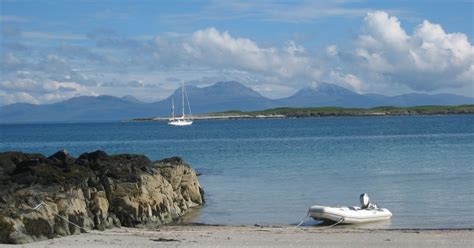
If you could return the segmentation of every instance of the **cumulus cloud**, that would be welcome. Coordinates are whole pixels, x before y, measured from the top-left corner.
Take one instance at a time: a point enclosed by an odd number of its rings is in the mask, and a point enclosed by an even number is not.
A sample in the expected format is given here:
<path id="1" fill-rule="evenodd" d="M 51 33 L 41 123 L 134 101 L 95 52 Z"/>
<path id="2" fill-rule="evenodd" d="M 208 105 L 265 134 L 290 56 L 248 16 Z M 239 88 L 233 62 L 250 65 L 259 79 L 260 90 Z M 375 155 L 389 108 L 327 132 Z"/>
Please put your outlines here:
<path id="1" fill-rule="evenodd" d="M 221 32 L 214 28 L 208 28 L 203 30 L 199 30 L 193 33 L 189 41 L 184 44 L 184 48 L 188 56 L 195 60 L 215 67 L 228 68 L 261 73 L 268 75 L 275 75 L 285 79 L 292 78 L 297 78 L 314 79 L 319 77 L 320 73 L 316 65 L 312 64 L 311 60 L 307 55 L 303 47 L 298 45 L 293 41 L 289 41 L 284 49 L 280 49 L 273 47 L 261 47 L 255 42 L 247 38 L 236 38 L 230 35 L 227 31 Z"/>
<path id="2" fill-rule="evenodd" d="M 407 86 L 415 90 L 430 91 L 445 88 L 463 87 L 473 83 L 474 47 L 470 43 L 466 35 L 461 33 L 446 33 L 441 25 L 432 23 L 426 20 L 416 27 L 412 35 L 408 35 L 397 18 L 382 11 L 369 12 L 364 19 L 363 33 L 357 38 L 355 56 L 363 59 L 365 65 L 370 71 L 384 75 L 387 80 Z"/>
<path id="3" fill-rule="evenodd" d="M 183 45 L 187 53 L 194 58 L 218 65 L 230 66 L 244 69 L 257 70 L 263 70 L 267 67 L 267 63 L 274 59 L 274 49 L 262 49 L 254 42 L 246 38 L 234 38 L 227 32 L 220 32 L 214 28 L 209 28 L 207 29 L 195 31 L 189 42 Z"/>
<path id="4" fill-rule="evenodd" d="M 365 86 L 363 81 L 356 76 L 352 74 L 343 74 L 339 72 L 334 71 L 330 71 L 332 72 L 329 72 L 330 78 L 329 76 L 329 81 L 333 83 L 353 90 L 357 92 L 361 92 L 364 86 Z"/>
<path id="5" fill-rule="evenodd" d="M 27 79 L 22 80 L 10 81 L 4 81 L 0 82 L 0 104 L 5 105 L 19 102 L 32 103 L 32 104 L 49 103 L 62 100 L 81 95 L 97 95 L 92 89 L 73 82 L 58 82 L 50 80 L 39 82 Z"/>
<path id="6" fill-rule="evenodd" d="M 299 54 L 304 54 L 305 52 L 305 48 L 303 46 L 299 45 L 296 44 L 295 41 L 291 40 L 286 43 L 286 52 L 292 56 Z"/>
<path id="7" fill-rule="evenodd" d="M 0 90 L 0 105 L 4 105 L 16 103 L 20 103 L 18 102 L 25 103 L 38 104 L 39 102 L 36 98 L 25 92 L 21 92 L 9 93 Z"/>
<path id="8" fill-rule="evenodd" d="M 86 91 L 86 87 L 75 82 L 60 82 L 52 80 L 47 79 L 42 81 L 38 81 L 27 78 L 19 78 L 15 80 L 4 80 L 0 82 L 0 90 L 13 93 L 18 92 L 25 92 L 31 94 L 41 94 L 52 93 L 60 91 L 65 92 L 72 92 L 76 91 L 78 92 L 82 92 Z"/>

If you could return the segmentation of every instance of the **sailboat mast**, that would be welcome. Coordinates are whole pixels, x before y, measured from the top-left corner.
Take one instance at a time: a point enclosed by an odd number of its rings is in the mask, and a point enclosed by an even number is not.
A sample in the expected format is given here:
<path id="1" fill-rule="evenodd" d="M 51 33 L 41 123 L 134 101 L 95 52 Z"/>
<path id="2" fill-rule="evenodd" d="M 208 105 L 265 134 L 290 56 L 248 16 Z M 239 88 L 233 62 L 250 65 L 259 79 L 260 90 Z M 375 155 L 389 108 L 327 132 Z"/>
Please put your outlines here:
<path id="1" fill-rule="evenodd" d="M 175 117 L 175 108 L 174 101 L 174 97 L 172 97 L 172 119 L 176 118 Z"/>
<path id="2" fill-rule="evenodd" d="M 184 81 L 182 81 L 182 115 L 183 119 L 185 117 L 184 106 Z"/>
<path id="3" fill-rule="evenodd" d="M 184 91 L 186 100 L 188 107 L 189 112 L 188 117 L 189 115 L 192 119 L 192 113 L 191 108 L 189 102 L 188 94 L 186 89 L 186 87 Z"/>

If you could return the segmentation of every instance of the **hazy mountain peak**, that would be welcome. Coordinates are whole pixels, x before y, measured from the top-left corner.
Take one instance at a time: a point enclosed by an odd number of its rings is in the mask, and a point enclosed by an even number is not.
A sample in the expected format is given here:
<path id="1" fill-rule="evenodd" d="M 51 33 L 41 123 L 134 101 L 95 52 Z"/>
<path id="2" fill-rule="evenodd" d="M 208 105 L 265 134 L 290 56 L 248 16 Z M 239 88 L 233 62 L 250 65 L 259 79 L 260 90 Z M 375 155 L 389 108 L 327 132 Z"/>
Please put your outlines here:
<path id="1" fill-rule="evenodd" d="M 235 94 L 242 96 L 255 97 L 263 97 L 258 92 L 249 87 L 248 87 L 241 83 L 236 81 L 222 81 L 210 86 L 208 86 L 222 91 L 222 93 Z"/>
<path id="2" fill-rule="evenodd" d="M 242 87 L 249 88 L 247 87 L 241 83 L 233 80 L 231 81 L 220 81 L 216 83 L 213 85 L 211 86 L 218 87 Z"/>
<path id="3" fill-rule="evenodd" d="M 318 92 L 335 93 L 341 93 L 343 92 L 353 94 L 357 94 L 351 90 L 341 86 L 335 85 L 337 84 L 323 83 L 319 83 L 315 88 Z"/>
<path id="4" fill-rule="evenodd" d="M 200 88 L 193 86 L 185 86 L 190 99 L 196 98 L 200 99 L 215 98 L 227 99 L 238 98 L 265 98 L 257 92 L 251 88 L 246 86 L 239 82 L 235 81 L 221 81 L 212 85 Z M 172 93 L 172 97 L 177 98 L 181 98 L 181 87 L 180 87 Z"/>
<path id="5" fill-rule="evenodd" d="M 68 99 L 60 102 L 54 103 L 52 104 L 55 105 L 60 105 L 64 104 L 68 105 L 95 104 L 102 104 L 119 103 L 117 102 L 124 103 L 133 103 L 129 101 L 121 98 L 109 95 L 100 95 L 98 96 L 79 96 Z"/>
<path id="6" fill-rule="evenodd" d="M 126 95 L 120 98 L 122 99 L 129 102 L 136 103 L 143 103 L 135 97 L 131 95 Z"/>
<path id="7" fill-rule="evenodd" d="M 298 91 L 294 96 L 308 96 L 315 95 L 313 96 L 320 95 L 332 95 L 336 96 L 349 95 L 358 95 L 358 94 L 348 89 L 334 84 L 324 83 L 318 83 L 318 84 L 314 86 L 306 87 Z"/>
<path id="8" fill-rule="evenodd" d="M 78 96 L 70 98 L 60 102 L 52 103 L 55 104 L 64 103 L 68 103 L 83 102 L 92 100 L 98 98 L 95 96 L 89 96 L 83 95 L 85 96 Z"/>

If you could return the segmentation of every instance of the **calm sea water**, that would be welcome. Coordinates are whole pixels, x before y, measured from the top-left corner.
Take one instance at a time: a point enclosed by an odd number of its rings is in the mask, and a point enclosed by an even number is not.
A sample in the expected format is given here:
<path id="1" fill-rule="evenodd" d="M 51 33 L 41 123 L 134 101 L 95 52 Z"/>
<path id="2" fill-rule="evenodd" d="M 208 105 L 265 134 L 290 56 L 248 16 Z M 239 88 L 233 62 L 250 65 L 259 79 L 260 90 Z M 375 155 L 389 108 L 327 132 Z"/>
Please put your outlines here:
<path id="1" fill-rule="evenodd" d="M 0 125 L 0 151 L 15 150 L 51 154 L 60 149 L 66 149 L 76 156 L 84 152 L 102 149 L 109 153 L 142 153 L 155 160 L 171 156 L 181 156 L 201 174 L 200 181 L 205 190 L 207 205 L 195 214 L 193 221 L 223 224 L 296 224 L 304 217 L 309 206 L 316 204 L 323 205 L 358 205 L 358 195 L 366 191 L 378 205 L 389 208 L 395 214 L 391 221 L 363 225 L 368 228 L 474 228 L 474 115 L 460 116 L 368 117 L 360 118 L 350 117 L 267 120 L 196 121 L 191 127 L 180 128 L 168 126 L 164 123 L 92 123 L 70 124 L 22 124 Z"/>

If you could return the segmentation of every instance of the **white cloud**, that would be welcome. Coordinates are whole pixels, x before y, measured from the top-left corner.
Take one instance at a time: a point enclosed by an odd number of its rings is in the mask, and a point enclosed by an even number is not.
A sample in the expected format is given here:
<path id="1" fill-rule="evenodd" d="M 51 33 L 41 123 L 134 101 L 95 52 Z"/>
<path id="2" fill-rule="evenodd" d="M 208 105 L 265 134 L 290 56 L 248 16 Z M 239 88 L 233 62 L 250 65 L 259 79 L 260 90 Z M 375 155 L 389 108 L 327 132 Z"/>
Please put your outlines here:
<path id="1" fill-rule="evenodd" d="M 380 46 L 385 47 L 389 46 L 396 49 L 403 49 L 404 44 L 408 39 L 408 37 L 404 30 L 401 27 L 398 18 L 393 16 L 389 16 L 388 13 L 381 11 L 376 11 L 374 12 L 369 12 L 364 19 L 365 25 L 364 29 L 368 34 L 368 39 L 373 38 L 374 43 L 370 44 L 371 46 L 380 47 Z"/>
<path id="2" fill-rule="evenodd" d="M 336 56 L 338 54 L 338 50 L 336 45 L 329 45 L 331 46 L 327 46 L 326 49 L 326 54 L 330 56 Z"/>
<path id="3" fill-rule="evenodd" d="M 28 78 L 24 78 L 22 79 L 1 81 L 0 84 L 0 88 L 1 90 L 14 92 L 19 91 L 40 92 L 46 92 L 46 90 L 44 89 L 42 84 L 38 83 L 38 82 Z"/>
<path id="4" fill-rule="evenodd" d="M 221 32 L 214 28 L 195 31 L 188 41 L 184 44 L 184 48 L 188 56 L 192 59 L 196 60 L 198 64 L 205 64 L 215 67 L 241 70 L 259 73 L 271 77 L 277 76 L 281 79 L 293 79 L 297 78 L 306 79 L 319 79 L 320 73 L 318 68 L 307 55 L 303 47 L 298 45 L 293 41 L 289 41 L 284 49 L 280 49 L 273 47 L 262 47 L 252 40 L 245 38 L 233 38 L 227 31 Z"/>
<path id="5" fill-rule="evenodd" d="M 406 85 L 415 90 L 433 91 L 437 89 L 463 87 L 473 83 L 474 48 L 470 43 L 466 35 L 461 33 L 446 33 L 440 25 L 432 23 L 426 20 L 416 27 L 412 35 L 408 35 L 402 27 L 398 19 L 382 11 L 368 13 L 364 20 L 364 33 L 359 36 L 354 54 L 365 61 L 365 66 L 372 72 L 378 73 L 393 82 Z"/>
<path id="6" fill-rule="evenodd" d="M 32 94 L 44 94 L 58 92 L 87 92 L 86 87 L 75 82 L 60 82 L 48 79 L 43 80 L 39 81 L 28 78 L 16 78 L 18 79 L 0 81 L 0 90 L 7 92 L 26 92 Z"/>
<path id="7" fill-rule="evenodd" d="M 364 82 L 356 76 L 352 74 L 342 74 L 339 72 L 332 71 L 328 74 L 330 75 L 330 80 L 328 80 L 332 83 L 337 84 L 343 87 L 351 89 L 357 92 L 361 92 L 363 88 L 364 86 L 365 88 Z"/>
<path id="8" fill-rule="evenodd" d="M 236 67 L 244 69 L 257 70 L 264 70 L 269 62 L 275 59 L 273 55 L 275 51 L 272 49 L 262 49 L 255 43 L 249 39 L 245 38 L 234 38 L 227 32 L 220 32 L 214 28 L 195 31 L 189 42 L 184 44 L 185 51 L 194 58 L 216 65 L 223 65 Z"/>
<path id="9" fill-rule="evenodd" d="M 81 86 L 74 83 L 67 83 L 49 82 L 44 87 L 49 89 L 43 92 L 33 91 L 17 91 L 13 92 L 0 89 L 0 105 L 10 104 L 19 102 L 26 103 L 38 104 L 51 103 L 59 101 L 68 99 L 72 97 L 83 95 L 87 95 L 98 96 L 95 92 L 87 88 Z"/>
<path id="10" fill-rule="evenodd" d="M 289 55 L 294 56 L 298 54 L 304 54 L 305 52 L 305 48 L 303 46 L 299 45 L 296 44 L 295 41 L 291 40 L 286 43 L 286 50 Z"/>
<path id="11" fill-rule="evenodd" d="M 20 92 L 8 93 L 1 90 L 0 91 L 0 105 L 4 105 L 16 103 L 22 102 L 20 103 L 27 103 L 38 104 L 39 102 L 37 99 L 28 93 L 24 92 Z"/>

